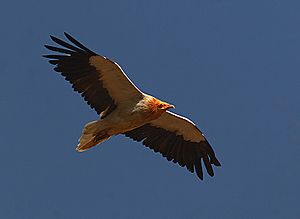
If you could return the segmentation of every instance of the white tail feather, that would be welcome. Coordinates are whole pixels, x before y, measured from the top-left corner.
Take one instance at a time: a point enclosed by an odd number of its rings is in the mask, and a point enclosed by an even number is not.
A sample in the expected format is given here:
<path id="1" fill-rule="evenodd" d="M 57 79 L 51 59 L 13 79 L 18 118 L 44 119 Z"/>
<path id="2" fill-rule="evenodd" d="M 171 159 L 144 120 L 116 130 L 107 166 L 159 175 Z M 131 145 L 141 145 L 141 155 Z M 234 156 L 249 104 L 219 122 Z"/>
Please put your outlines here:
<path id="1" fill-rule="evenodd" d="M 107 136 L 103 129 L 104 127 L 101 126 L 101 120 L 97 120 L 99 121 L 93 121 L 89 123 L 86 124 L 83 130 L 81 137 L 79 138 L 79 142 L 77 146 L 76 150 L 80 152 L 84 151 L 104 141 L 108 139 L 111 136 Z M 100 135 L 104 135 L 103 137 Z"/>

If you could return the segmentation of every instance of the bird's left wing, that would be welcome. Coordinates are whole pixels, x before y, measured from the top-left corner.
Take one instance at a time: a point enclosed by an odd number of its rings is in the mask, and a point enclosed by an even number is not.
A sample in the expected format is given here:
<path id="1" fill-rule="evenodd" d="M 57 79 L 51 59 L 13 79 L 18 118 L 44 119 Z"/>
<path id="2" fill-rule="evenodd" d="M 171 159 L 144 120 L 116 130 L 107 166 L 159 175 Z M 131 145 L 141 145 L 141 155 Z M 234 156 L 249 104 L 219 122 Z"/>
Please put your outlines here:
<path id="1" fill-rule="evenodd" d="M 80 93 L 91 107 L 95 109 L 102 117 L 106 116 L 116 108 L 118 104 L 125 102 L 129 99 L 134 98 L 142 98 L 142 93 L 130 80 L 126 75 L 118 64 L 103 56 L 97 54 L 90 50 L 68 34 L 66 32 L 65 35 L 72 44 L 70 44 L 51 35 L 52 40 L 63 48 L 45 45 L 46 48 L 52 51 L 61 53 L 58 55 L 45 55 L 45 57 L 50 59 L 50 63 L 56 66 L 54 70 L 61 73 L 65 78 L 65 79 L 71 83 L 74 90 Z"/>
<path id="2" fill-rule="evenodd" d="M 141 141 L 146 146 L 154 150 L 155 152 L 159 152 L 170 161 L 177 163 L 181 166 L 186 166 L 189 171 L 194 172 L 194 168 L 197 174 L 200 179 L 203 179 L 203 176 L 201 160 L 203 160 L 204 164 L 209 175 L 213 177 L 214 173 L 211 163 L 217 166 L 221 165 L 217 159 L 213 150 L 209 143 L 193 122 L 183 117 L 168 111 L 157 119 L 152 121 L 149 123 L 133 130 L 123 133 L 127 136 L 137 141 Z"/>

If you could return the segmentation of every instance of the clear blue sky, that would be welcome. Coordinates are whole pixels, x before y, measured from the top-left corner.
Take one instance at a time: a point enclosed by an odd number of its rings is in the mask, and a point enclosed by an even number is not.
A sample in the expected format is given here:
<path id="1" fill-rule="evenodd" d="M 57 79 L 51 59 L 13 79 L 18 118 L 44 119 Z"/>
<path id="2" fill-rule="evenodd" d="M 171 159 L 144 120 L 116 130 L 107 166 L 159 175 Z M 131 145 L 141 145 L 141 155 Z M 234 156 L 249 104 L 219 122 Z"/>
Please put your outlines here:
<path id="1" fill-rule="evenodd" d="M 235 0 L 161 1 L 78 1 L 62 2 L 57 0 L 43 1 L 3 1 L 0 8 L 1 44 L 0 64 L 1 68 L 0 105 L 1 124 L 0 183 L 0 218 L 204 218 L 299 218 L 300 152 L 300 22 L 300 1 L 258 0 L 247 1 Z M 122 136 L 117 136 L 88 152 L 80 154 L 75 151 L 77 140 L 85 123 L 98 117 L 64 79 L 57 74 L 41 55 L 47 53 L 42 44 L 50 43 L 49 35 L 63 36 L 63 31 L 67 31 L 93 50 L 118 62 L 141 90 L 176 105 L 175 111 L 192 119 L 206 135 L 214 148 L 222 164 L 222 168 L 216 168 L 214 178 L 205 175 L 203 182 L 186 170 L 166 160 L 140 144 Z"/>

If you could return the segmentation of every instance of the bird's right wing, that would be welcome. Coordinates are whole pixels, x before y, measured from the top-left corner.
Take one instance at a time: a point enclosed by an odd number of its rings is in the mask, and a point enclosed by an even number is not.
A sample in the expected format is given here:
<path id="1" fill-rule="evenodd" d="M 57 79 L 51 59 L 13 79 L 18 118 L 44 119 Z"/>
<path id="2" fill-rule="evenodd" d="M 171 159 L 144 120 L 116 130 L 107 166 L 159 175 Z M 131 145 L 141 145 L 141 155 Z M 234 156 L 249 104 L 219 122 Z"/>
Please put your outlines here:
<path id="1" fill-rule="evenodd" d="M 55 37 L 51 36 L 51 39 L 56 43 L 65 48 L 61 48 L 47 45 L 44 46 L 49 50 L 62 53 L 58 55 L 45 55 L 44 57 L 51 59 L 49 62 L 56 66 L 54 70 L 61 73 L 65 78 L 65 79 L 71 83 L 74 90 L 80 93 L 91 107 L 94 108 L 101 117 L 105 117 L 117 107 L 117 105 L 130 99 L 135 98 L 142 98 L 143 94 L 130 80 L 126 75 L 118 64 L 103 56 L 99 55 L 88 49 L 68 34 L 64 33 L 67 38 L 73 45 L 65 42 Z"/>
<path id="2" fill-rule="evenodd" d="M 197 174 L 200 179 L 203 179 L 203 176 L 201 160 L 203 160 L 205 166 L 208 174 L 211 176 L 215 175 L 212 166 L 212 164 L 219 167 L 221 165 L 217 159 L 211 146 L 204 136 L 194 123 L 188 119 L 168 111 L 157 119 L 152 121 L 149 123 L 133 130 L 123 133 L 128 137 L 132 138 L 133 140 L 140 141 L 146 146 L 152 149 L 156 152 L 159 152 L 170 161 L 172 160 L 175 163 L 179 163 L 180 166 L 186 166 L 189 171 L 194 172 L 194 168 Z"/>

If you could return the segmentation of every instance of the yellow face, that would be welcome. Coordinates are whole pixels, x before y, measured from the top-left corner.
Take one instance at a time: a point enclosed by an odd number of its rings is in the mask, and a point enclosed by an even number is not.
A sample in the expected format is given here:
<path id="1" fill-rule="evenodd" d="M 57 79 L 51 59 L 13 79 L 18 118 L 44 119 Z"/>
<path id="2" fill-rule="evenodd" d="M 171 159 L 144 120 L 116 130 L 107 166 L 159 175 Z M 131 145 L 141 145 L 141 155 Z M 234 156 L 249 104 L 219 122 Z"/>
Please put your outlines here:
<path id="1" fill-rule="evenodd" d="M 150 110 L 150 112 L 154 113 L 158 113 L 158 115 L 160 115 L 167 110 L 171 108 L 175 108 L 174 105 L 172 105 L 168 103 L 161 101 L 155 98 L 152 98 L 148 101 L 147 106 L 148 110 Z"/>
<path id="2" fill-rule="evenodd" d="M 149 119 L 151 120 L 159 118 L 162 114 L 166 112 L 166 110 L 170 109 L 171 108 L 175 108 L 174 105 L 172 105 L 168 103 L 161 101 L 155 98 L 150 98 L 146 105 L 146 112 L 149 113 L 148 118 Z"/>
<path id="3" fill-rule="evenodd" d="M 165 110 L 165 111 L 171 108 L 175 108 L 175 106 L 167 103 L 165 102 L 159 101 L 161 102 L 157 105 L 157 109 L 160 110 Z"/>

